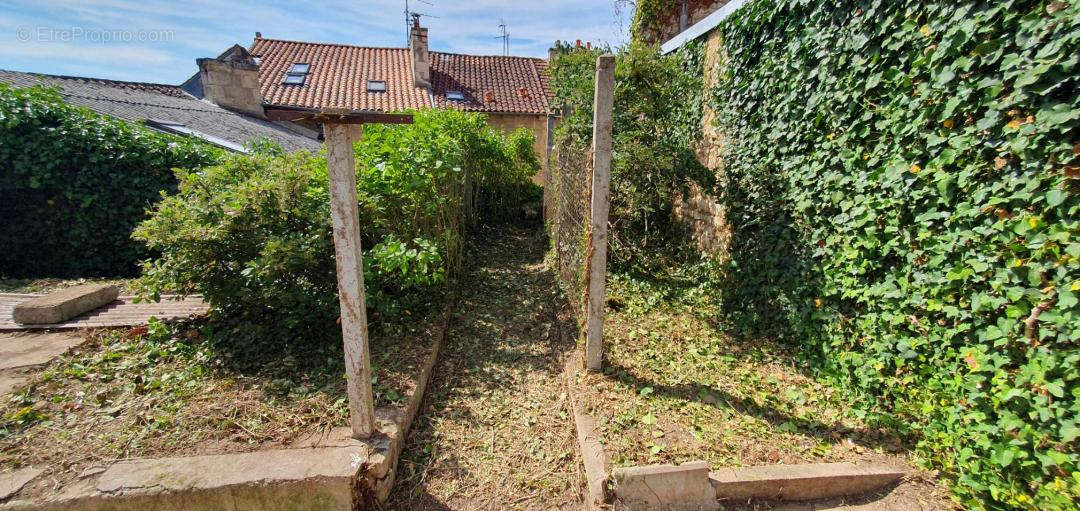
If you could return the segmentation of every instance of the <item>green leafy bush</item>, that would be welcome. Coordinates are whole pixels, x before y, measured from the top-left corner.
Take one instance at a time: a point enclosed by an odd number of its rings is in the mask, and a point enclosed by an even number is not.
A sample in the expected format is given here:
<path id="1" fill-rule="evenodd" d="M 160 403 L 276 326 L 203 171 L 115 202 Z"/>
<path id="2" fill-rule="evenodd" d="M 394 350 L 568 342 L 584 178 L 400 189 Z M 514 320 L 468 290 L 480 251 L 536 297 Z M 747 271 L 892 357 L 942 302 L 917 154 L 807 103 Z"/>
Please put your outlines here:
<path id="1" fill-rule="evenodd" d="M 65 103 L 55 90 L 38 87 L 16 89 L 0 83 L 0 218 L 0 246 L 0 276 L 12 277 L 128 276 L 138 272 L 138 262 L 150 255 L 144 246 L 130 239 L 131 230 L 146 217 L 145 211 L 159 199 L 161 190 L 176 190 L 172 167 L 193 168 L 214 162 L 221 151 L 186 138 L 167 135 Z"/>
<path id="2" fill-rule="evenodd" d="M 144 294 L 153 295 L 165 289 L 204 294 L 218 315 L 235 323 L 235 341 L 257 344 L 273 341 L 306 343 L 334 338 L 333 323 L 338 314 L 337 287 L 325 156 L 302 153 L 281 155 L 271 151 L 251 156 L 227 156 L 221 164 L 198 171 L 181 171 L 179 191 L 160 202 L 150 218 L 141 224 L 133 235 L 163 255 L 146 263 L 141 283 Z M 506 138 L 487 126 L 482 116 L 453 111 L 424 111 L 415 114 L 415 125 L 366 125 L 363 139 L 356 146 L 358 199 L 368 304 L 373 321 L 417 312 L 438 299 L 461 265 L 462 240 L 468 221 L 495 221 L 499 218 L 483 214 L 499 210 L 492 203 L 509 204 L 513 198 L 506 192 L 522 185 L 538 168 L 537 159 L 516 152 L 522 132 Z M 466 194 L 486 201 L 479 205 Z"/>
<path id="3" fill-rule="evenodd" d="M 700 123 L 703 107 L 701 44 L 693 44 L 669 56 L 660 56 L 654 47 L 635 42 L 617 54 L 613 126 L 613 155 L 611 185 L 610 242 L 615 263 L 644 263 L 662 248 L 678 248 L 673 242 L 680 239 L 681 228 L 672 222 L 672 198 L 692 181 L 711 188 L 713 181 L 712 174 L 699 163 L 694 152 L 695 145 L 701 137 Z M 564 44 L 550 66 L 556 106 L 563 109 L 564 115 L 556 133 L 556 151 L 584 151 L 591 143 L 595 68 L 596 56 L 610 50 L 573 48 Z"/>
<path id="4" fill-rule="evenodd" d="M 717 125 L 726 139 L 718 193 L 732 230 L 730 256 L 717 275 L 729 321 L 738 334 L 776 336 L 803 347 L 823 371 L 865 396 L 863 412 L 908 429 L 922 454 L 953 479 L 956 496 L 968 508 L 1017 509 L 1076 509 L 1080 494 L 1080 306 L 1080 181 L 1080 83 L 1080 3 L 1051 0 L 990 2 L 849 0 L 836 2 L 762 0 L 748 3 L 717 27 L 723 42 L 721 82 L 705 96 L 718 113 Z"/>

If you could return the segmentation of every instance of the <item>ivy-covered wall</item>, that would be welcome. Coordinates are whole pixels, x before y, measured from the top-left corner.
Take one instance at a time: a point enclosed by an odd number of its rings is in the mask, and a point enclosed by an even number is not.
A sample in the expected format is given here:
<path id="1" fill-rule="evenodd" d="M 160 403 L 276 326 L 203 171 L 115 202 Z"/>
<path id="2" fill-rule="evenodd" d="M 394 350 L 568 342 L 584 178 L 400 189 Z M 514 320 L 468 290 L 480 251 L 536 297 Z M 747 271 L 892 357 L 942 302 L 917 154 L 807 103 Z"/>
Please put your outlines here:
<path id="1" fill-rule="evenodd" d="M 140 261 L 151 254 L 143 245 L 131 239 L 132 229 L 147 216 L 145 211 L 161 199 L 161 191 L 174 191 L 177 184 L 172 168 L 195 168 L 215 161 L 222 151 L 194 140 L 154 132 L 141 126 L 105 116 L 65 103 L 57 91 L 40 87 L 16 89 L 0 83 L 0 263 L 0 277 L 58 277 L 129 276 L 137 274 Z"/>
<path id="2" fill-rule="evenodd" d="M 863 395 L 860 411 L 908 432 L 924 457 L 953 481 L 957 498 L 968 508 L 1019 509 L 1076 509 L 1080 494 L 1080 384 L 1080 106 L 1077 62 L 1080 57 L 1080 1 L 843 0 L 828 2 L 759 0 L 750 2 L 716 28 L 722 42 L 720 80 L 705 92 L 723 142 L 714 195 L 723 206 L 731 233 L 726 261 L 716 278 L 733 333 L 749 336 L 774 336 L 802 346 L 820 370 Z"/>

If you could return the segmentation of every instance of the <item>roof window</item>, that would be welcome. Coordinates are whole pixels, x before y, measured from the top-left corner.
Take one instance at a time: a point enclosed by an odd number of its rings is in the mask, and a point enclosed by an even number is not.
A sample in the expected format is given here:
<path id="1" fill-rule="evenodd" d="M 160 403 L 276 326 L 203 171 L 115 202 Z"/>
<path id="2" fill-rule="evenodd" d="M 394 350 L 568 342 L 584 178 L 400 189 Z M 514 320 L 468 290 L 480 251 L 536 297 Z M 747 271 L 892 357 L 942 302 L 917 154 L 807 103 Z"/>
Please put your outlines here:
<path id="1" fill-rule="evenodd" d="M 306 63 L 294 63 L 290 68 L 286 75 L 283 83 L 287 84 L 304 85 L 306 78 L 310 71 L 310 64 Z"/>
<path id="2" fill-rule="evenodd" d="M 450 100 L 457 100 L 459 101 L 464 100 L 464 94 L 460 91 L 448 91 L 446 94 L 446 98 Z"/>
<path id="3" fill-rule="evenodd" d="M 367 92 L 387 92 L 387 86 L 386 81 L 380 80 L 368 80 L 366 88 Z"/>

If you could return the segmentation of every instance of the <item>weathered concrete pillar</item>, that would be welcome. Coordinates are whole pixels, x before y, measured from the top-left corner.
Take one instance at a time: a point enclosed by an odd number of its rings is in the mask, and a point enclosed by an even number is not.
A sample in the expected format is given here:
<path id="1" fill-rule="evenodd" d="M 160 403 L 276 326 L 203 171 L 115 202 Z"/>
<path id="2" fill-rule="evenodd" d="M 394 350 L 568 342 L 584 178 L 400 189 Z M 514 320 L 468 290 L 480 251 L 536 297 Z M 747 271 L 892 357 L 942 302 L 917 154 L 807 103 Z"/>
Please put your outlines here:
<path id="1" fill-rule="evenodd" d="M 603 354 L 603 329 L 605 302 L 607 244 L 607 229 L 609 209 L 610 177 L 612 150 L 612 123 L 615 56 L 606 53 L 597 57 L 594 100 L 593 161 L 589 246 L 585 248 L 589 258 L 587 262 L 588 294 L 586 325 L 586 367 L 591 371 L 601 371 Z"/>
<path id="2" fill-rule="evenodd" d="M 324 129 L 328 151 L 328 168 L 334 243 L 335 248 L 343 341 L 344 348 L 351 428 L 355 438 L 364 438 L 373 434 L 375 426 L 364 281 L 360 239 L 353 143 L 359 140 L 362 132 L 359 124 L 325 124 Z"/>

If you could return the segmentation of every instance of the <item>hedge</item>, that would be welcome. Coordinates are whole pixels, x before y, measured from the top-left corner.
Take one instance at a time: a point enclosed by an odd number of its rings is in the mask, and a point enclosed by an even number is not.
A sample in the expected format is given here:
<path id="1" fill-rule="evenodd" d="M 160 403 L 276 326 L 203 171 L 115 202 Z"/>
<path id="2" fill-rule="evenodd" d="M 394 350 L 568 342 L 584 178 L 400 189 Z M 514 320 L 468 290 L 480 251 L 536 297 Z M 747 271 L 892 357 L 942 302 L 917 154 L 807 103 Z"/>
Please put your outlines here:
<path id="1" fill-rule="evenodd" d="M 726 141 L 716 194 L 726 207 L 732 232 L 731 254 L 716 276 L 732 330 L 745 335 L 774 336 L 804 347 L 823 373 L 863 395 L 862 411 L 907 429 L 928 461 L 952 479 L 957 498 L 967 508 L 1018 509 L 1075 509 L 1080 495 L 1080 422 L 1080 238 L 1080 141 L 1077 61 L 1080 57 L 1080 3 L 1057 1 L 842 1 L 760 0 L 748 3 L 717 27 L 722 41 L 720 83 L 706 92 Z"/>
<path id="2" fill-rule="evenodd" d="M 160 193 L 177 189 L 172 167 L 193 168 L 213 162 L 221 151 L 189 139 L 157 133 L 138 125 L 108 117 L 65 103 L 57 91 L 40 87 L 13 88 L 0 83 L 0 198 L 0 246 L 0 277 L 45 277 L 128 276 L 138 273 L 139 261 L 151 255 L 143 245 L 129 238 L 134 227 L 145 217 L 145 211 L 160 199 Z"/>

